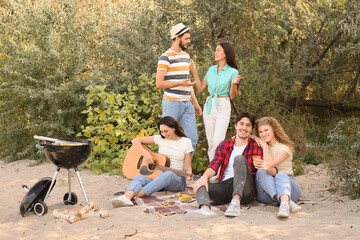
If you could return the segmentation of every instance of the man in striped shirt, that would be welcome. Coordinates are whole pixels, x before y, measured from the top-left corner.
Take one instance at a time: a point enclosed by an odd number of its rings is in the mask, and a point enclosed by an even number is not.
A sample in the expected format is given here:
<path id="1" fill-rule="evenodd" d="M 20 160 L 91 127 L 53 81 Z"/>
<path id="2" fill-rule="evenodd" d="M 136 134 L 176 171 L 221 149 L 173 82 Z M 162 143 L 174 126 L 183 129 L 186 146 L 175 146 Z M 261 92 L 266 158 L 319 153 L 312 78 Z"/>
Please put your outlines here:
<path id="1" fill-rule="evenodd" d="M 192 220 L 216 217 L 218 215 L 211 210 L 210 199 L 217 204 L 225 204 L 230 203 L 224 215 L 227 217 L 235 217 L 240 215 L 240 204 L 247 204 L 254 200 L 256 194 L 255 179 L 257 170 L 253 163 L 252 156 L 257 155 L 262 157 L 263 153 L 262 148 L 249 136 L 254 127 L 255 121 L 255 117 L 248 113 L 244 112 L 237 116 L 235 126 L 236 134 L 234 138 L 224 141 L 218 145 L 213 159 L 210 163 L 207 169 L 201 178 L 195 183 L 193 188 L 196 193 L 196 198 L 199 206 L 198 210 L 186 213 L 186 218 Z M 219 182 L 215 183 L 208 183 L 209 179 L 215 175 L 220 166 Z"/>
<path id="2" fill-rule="evenodd" d="M 179 23 L 173 27 L 170 31 L 172 42 L 171 47 L 164 53 L 160 57 L 158 62 L 156 78 L 156 88 L 164 89 L 164 93 L 162 103 L 162 116 L 170 116 L 179 122 L 184 131 L 185 135 L 192 141 L 194 151 L 195 151 L 198 138 L 195 115 L 201 115 L 202 111 L 197 100 L 192 86 L 196 83 L 190 81 L 190 56 L 182 50 L 186 50 L 190 43 L 190 29 L 183 24 Z"/>

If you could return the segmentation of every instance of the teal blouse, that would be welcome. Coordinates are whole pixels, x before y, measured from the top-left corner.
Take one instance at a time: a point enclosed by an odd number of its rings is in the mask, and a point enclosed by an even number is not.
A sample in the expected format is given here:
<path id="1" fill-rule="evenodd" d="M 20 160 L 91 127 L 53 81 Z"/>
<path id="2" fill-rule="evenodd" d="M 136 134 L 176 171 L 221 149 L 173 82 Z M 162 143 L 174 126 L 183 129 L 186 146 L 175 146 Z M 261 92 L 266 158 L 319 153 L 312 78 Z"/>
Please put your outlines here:
<path id="1" fill-rule="evenodd" d="M 232 79 L 238 75 L 240 75 L 239 74 L 238 70 L 227 65 L 218 72 L 217 69 L 218 69 L 218 65 L 214 65 L 209 68 L 204 80 L 208 81 L 207 82 L 208 87 L 208 91 L 210 95 L 206 103 L 206 112 L 208 115 L 211 111 L 211 99 L 214 95 L 215 97 L 215 101 L 216 109 L 218 109 L 218 105 L 217 104 L 219 95 L 222 96 L 229 97 Z"/>

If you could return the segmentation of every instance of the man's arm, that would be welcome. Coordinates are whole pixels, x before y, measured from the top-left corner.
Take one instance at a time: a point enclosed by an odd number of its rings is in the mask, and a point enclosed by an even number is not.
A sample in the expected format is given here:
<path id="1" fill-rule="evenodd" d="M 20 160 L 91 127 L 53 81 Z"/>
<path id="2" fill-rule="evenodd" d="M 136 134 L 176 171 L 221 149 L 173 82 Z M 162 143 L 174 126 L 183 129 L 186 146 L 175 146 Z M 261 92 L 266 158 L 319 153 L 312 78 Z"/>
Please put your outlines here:
<path id="1" fill-rule="evenodd" d="M 213 169 L 218 169 L 220 165 L 221 161 L 223 161 L 224 156 L 222 152 L 224 145 L 224 143 L 220 143 L 216 149 L 214 158 L 213 159 L 210 163 L 207 169 L 204 173 L 202 177 L 196 182 L 195 183 L 193 187 L 195 193 L 201 186 L 205 186 L 205 187 L 208 192 L 208 183 L 209 179 L 216 175 L 216 171 Z"/>
<path id="2" fill-rule="evenodd" d="M 191 87 L 191 101 L 193 105 L 195 111 L 195 115 L 199 115 L 198 116 L 202 114 L 202 111 L 200 106 L 198 102 L 195 94 L 194 91 L 193 87 Z"/>
<path id="3" fill-rule="evenodd" d="M 167 71 L 163 70 L 157 70 L 156 77 L 156 87 L 160 89 L 164 89 L 181 86 L 192 86 L 196 83 L 191 81 L 190 79 L 186 79 L 181 81 L 176 82 L 170 81 L 165 81 L 165 78 Z"/>
<path id="4" fill-rule="evenodd" d="M 207 192 L 208 190 L 208 183 L 209 179 L 215 175 L 217 173 L 211 168 L 207 168 L 207 169 L 201 177 L 201 178 L 197 180 L 193 186 L 193 189 L 195 193 L 196 193 L 199 188 L 203 186 L 205 186 Z"/>

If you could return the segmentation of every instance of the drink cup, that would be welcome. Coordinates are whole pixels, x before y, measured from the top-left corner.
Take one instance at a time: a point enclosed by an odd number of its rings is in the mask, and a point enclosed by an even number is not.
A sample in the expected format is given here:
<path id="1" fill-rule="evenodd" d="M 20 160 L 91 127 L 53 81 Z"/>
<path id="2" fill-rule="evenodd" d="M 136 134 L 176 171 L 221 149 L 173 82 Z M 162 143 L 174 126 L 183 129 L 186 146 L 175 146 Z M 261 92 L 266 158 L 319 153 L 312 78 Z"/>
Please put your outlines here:
<path id="1" fill-rule="evenodd" d="M 256 167 L 258 165 L 263 161 L 261 156 L 255 155 L 253 157 L 252 155 L 253 163 Z"/>

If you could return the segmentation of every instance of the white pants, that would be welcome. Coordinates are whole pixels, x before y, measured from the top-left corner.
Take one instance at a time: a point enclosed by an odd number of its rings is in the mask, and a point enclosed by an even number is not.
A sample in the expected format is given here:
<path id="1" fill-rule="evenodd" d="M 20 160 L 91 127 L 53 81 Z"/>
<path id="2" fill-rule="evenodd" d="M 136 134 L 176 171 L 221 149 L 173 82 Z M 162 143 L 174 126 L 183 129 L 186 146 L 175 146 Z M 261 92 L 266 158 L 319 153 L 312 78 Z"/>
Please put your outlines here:
<path id="1" fill-rule="evenodd" d="M 216 109 L 215 102 L 215 98 L 209 99 L 209 97 L 206 99 L 213 102 L 212 103 L 211 111 L 207 116 L 206 111 L 205 103 L 203 111 L 203 116 L 206 134 L 208 145 L 208 153 L 209 161 L 212 161 L 214 157 L 215 151 L 217 147 L 225 138 L 230 119 L 231 109 L 230 98 L 218 98 L 218 109 Z"/>

